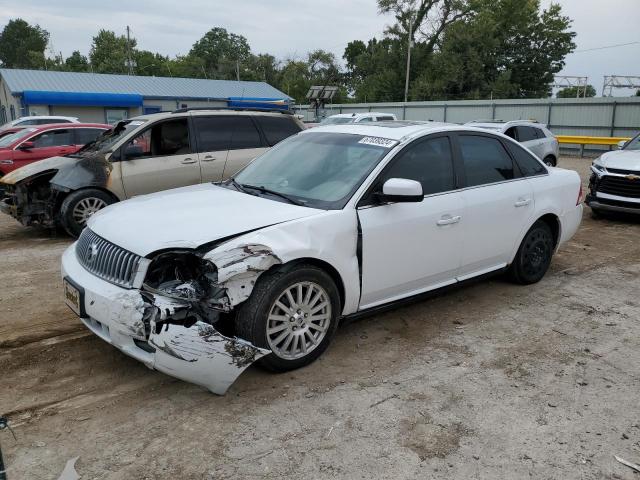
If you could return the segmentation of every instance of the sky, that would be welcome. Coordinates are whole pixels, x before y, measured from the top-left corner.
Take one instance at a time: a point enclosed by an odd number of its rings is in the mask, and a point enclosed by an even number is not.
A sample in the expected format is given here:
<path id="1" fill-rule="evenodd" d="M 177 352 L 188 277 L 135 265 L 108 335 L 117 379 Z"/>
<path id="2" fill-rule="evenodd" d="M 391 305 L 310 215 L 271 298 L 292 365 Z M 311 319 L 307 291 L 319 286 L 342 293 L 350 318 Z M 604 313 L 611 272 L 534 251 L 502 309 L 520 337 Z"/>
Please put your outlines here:
<path id="1" fill-rule="evenodd" d="M 193 43 L 212 27 L 221 26 L 234 33 L 245 35 L 254 53 L 270 53 L 279 58 L 303 58 L 306 52 L 319 48 L 333 52 L 340 59 L 348 42 L 355 39 L 367 40 L 375 36 L 379 37 L 394 18 L 378 14 L 375 0 L 180 0 L 112 0 L 105 2 L 86 0 L 0 0 L 0 26 L 18 16 L 31 23 L 36 23 L 50 32 L 52 50 L 49 55 L 62 53 L 66 58 L 76 48 L 86 55 L 93 37 L 101 27 L 124 34 L 128 24 L 140 48 L 172 56 L 187 53 Z M 573 30 L 577 32 L 577 50 L 566 58 L 565 75 L 587 76 L 600 96 L 604 75 L 640 75 L 640 31 L 637 26 L 640 18 L 640 0 L 556 0 L 563 8 L 563 12 L 573 19 Z M 614 95 L 627 96 L 634 92 L 628 90 L 617 90 Z M 633 42 L 639 42 L 632 45 L 603 49 L 598 48 Z M 542 0 L 543 8 L 553 0 Z"/>

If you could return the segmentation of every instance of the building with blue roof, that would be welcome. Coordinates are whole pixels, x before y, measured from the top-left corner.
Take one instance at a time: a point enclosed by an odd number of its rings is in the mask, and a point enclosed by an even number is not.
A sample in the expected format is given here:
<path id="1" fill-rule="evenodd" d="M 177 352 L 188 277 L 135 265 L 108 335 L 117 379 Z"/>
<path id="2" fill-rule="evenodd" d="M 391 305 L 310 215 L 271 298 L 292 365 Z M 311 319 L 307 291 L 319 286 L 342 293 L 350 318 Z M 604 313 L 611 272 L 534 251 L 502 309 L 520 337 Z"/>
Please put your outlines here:
<path id="1" fill-rule="evenodd" d="M 141 114 L 169 111 L 186 107 L 251 107 L 275 109 L 288 109 L 291 98 L 279 90 L 264 82 L 219 80 L 102 74 L 0 68 L 0 124 L 22 116 L 35 115 L 60 115 L 76 117 L 85 122 L 110 123 Z"/>

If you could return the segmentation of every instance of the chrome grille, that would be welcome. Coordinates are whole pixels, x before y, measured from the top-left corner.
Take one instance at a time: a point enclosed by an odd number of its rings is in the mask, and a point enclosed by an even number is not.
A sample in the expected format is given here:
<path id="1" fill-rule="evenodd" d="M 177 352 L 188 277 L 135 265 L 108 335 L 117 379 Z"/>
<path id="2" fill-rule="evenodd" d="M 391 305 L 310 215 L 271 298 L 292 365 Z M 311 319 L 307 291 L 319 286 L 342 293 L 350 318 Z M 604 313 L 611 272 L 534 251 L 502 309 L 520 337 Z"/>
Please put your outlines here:
<path id="1" fill-rule="evenodd" d="M 102 238 L 86 227 L 78 239 L 76 246 L 76 254 L 79 261 L 85 269 L 102 279 L 119 286 L 127 288 L 132 288 L 141 263 L 143 258 L 116 245 Z"/>

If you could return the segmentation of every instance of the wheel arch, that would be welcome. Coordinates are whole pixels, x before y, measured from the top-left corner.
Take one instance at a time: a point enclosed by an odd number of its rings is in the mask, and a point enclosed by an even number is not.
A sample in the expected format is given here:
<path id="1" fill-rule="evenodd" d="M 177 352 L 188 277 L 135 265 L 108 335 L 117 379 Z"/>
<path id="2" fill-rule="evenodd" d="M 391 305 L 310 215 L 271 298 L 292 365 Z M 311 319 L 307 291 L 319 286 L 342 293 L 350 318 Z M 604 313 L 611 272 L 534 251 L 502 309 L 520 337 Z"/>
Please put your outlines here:
<path id="1" fill-rule="evenodd" d="M 301 257 L 303 258 L 298 258 L 281 265 L 276 265 L 271 268 L 274 269 L 280 269 L 286 271 L 290 270 L 301 264 L 306 264 L 314 266 L 326 272 L 333 280 L 338 290 L 341 310 L 344 308 L 346 298 L 345 284 L 338 270 L 329 263 L 321 259 L 309 257 Z"/>
<path id="2" fill-rule="evenodd" d="M 61 195 L 58 196 L 58 203 L 57 208 L 59 209 L 62 204 L 63 200 L 68 196 L 73 193 L 80 192 L 88 190 L 97 190 L 102 192 L 108 195 L 116 202 L 122 201 L 112 192 L 105 187 L 95 186 L 87 186 L 81 188 L 70 190 Z"/>
<path id="3" fill-rule="evenodd" d="M 524 228 L 513 250 L 510 263 L 512 263 L 519 248 L 527 233 L 533 226 L 536 222 L 541 221 L 545 222 L 550 228 L 553 234 L 554 246 L 554 253 L 558 249 L 562 231 L 561 221 L 558 215 L 552 212 L 547 212 L 538 215 L 533 221 Z"/>

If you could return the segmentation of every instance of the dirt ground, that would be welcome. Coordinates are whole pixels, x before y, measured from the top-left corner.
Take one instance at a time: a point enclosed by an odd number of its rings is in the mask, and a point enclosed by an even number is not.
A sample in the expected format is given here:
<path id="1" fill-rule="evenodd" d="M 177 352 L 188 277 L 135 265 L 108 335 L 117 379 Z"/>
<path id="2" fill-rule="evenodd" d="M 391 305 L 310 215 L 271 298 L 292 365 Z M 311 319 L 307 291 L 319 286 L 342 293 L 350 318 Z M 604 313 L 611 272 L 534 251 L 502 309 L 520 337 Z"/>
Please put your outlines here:
<path id="1" fill-rule="evenodd" d="M 276 375 L 251 366 L 222 398 L 147 368 L 88 333 L 62 302 L 58 258 L 71 240 L 20 226 L 7 216 L 0 215 L 0 262 L 2 274 L 0 297 L 0 412 L 8 415 L 18 440 L 2 430 L 0 440 L 10 479 L 57 479 L 69 458 L 80 457 L 75 466 L 82 479 L 157 479 L 306 478 L 557 479 L 640 479 L 639 475 L 614 460 L 614 454 L 640 464 L 640 222 L 632 219 L 593 220 L 586 206 L 584 220 L 576 237 L 559 251 L 546 278 L 531 287 L 514 286 L 500 277 L 458 289 L 434 298 L 341 327 L 332 346 L 319 361 L 299 371 Z M 578 170 L 586 181 L 589 159 L 564 158 L 559 166 Z"/>

